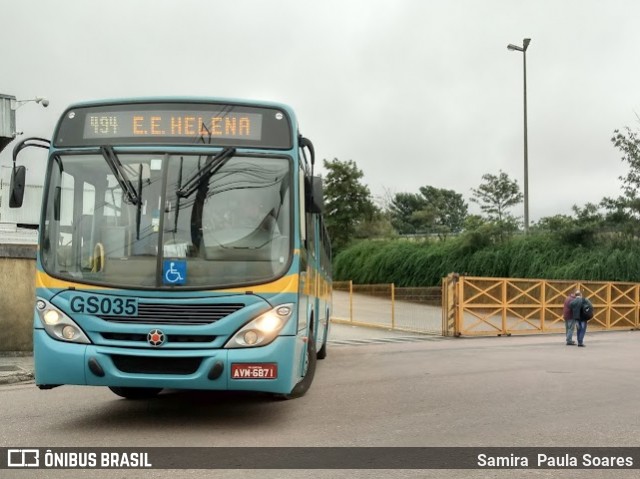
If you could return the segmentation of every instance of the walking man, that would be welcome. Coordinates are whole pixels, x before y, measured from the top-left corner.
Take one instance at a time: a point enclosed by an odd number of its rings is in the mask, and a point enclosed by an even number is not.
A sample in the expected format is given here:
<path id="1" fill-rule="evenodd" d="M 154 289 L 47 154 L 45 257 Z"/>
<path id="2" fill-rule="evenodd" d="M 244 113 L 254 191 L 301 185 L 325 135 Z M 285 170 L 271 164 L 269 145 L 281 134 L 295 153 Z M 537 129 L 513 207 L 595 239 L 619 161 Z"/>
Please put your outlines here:
<path id="1" fill-rule="evenodd" d="M 575 321 L 577 338 L 579 347 L 585 347 L 584 342 L 584 338 L 586 333 L 588 320 L 593 316 L 593 306 L 590 301 L 582 296 L 580 291 L 575 292 L 576 297 L 570 304 L 570 308 L 572 313 L 572 317 Z"/>
<path id="2" fill-rule="evenodd" d="M 571 303 L 576 299 L 578 291 L 572 291 L 567 297 L 564 302 L 563 309 L 563 317 L 565 322 L 566 336 L 566 345 L 573 345 L 577 344 L 573 340 L 573 331 L 575 326 L 575 322 L 571 308 Z"/>

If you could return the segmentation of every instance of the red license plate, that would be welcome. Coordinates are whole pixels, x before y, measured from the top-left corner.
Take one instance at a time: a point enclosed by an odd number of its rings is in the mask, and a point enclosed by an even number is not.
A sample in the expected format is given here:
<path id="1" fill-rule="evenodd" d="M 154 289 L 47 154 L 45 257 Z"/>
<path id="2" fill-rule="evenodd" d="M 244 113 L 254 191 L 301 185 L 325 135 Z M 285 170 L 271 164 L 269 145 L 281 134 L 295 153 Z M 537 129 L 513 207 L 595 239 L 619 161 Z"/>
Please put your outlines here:
<path id="1" fill-rule="evenodd" d="M 277 363 L 233 363 L 231 366 L 231 379 L 277 379 Z"/>

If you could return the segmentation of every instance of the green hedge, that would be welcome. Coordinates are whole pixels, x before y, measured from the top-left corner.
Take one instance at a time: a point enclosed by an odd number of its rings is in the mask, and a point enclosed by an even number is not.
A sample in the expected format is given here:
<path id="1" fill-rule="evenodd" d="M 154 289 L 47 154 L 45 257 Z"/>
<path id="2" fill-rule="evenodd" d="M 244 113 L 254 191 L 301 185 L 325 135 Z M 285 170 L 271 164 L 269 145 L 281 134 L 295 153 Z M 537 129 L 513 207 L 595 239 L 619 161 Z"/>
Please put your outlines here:
<path id="1" fill-rule="evenodd" d="M 536 235 L 515 237 L 501 244 L 492 244 L 471 234 L 443 241 L 432 240 L 412 241 L 401 239 L 380 241 L 376 240 L 365 240 L 357 243 L 339 253 L 334 259 L 334 275 L 336 280 L 351 280 L 359 284 L 394 283 L 398 286 L 435 286 L 441 282 L 441 278 L 452 272 L 473 276 L 520 278 L 615 281 L 640 282 L 640 245 L 638 241 L 630 241 L 623 243 L 610 241 L 590 246 L 572 246 L 551 235 Z"/>

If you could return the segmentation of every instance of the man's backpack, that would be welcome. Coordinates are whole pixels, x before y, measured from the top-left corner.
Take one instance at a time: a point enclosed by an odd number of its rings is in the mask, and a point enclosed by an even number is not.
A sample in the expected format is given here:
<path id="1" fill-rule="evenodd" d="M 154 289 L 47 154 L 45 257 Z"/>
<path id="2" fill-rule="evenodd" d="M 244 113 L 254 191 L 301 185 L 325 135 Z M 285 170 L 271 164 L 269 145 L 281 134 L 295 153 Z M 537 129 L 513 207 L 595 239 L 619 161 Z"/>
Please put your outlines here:
<path id="1" fill-rule="evenodd" d="M 587 321 L 588 321 L 593 318 L 594 314 L 593 306 L 592 305 L 588 300 L 584 299 L 583 298 L 580 310 L 580 320 Z"/>

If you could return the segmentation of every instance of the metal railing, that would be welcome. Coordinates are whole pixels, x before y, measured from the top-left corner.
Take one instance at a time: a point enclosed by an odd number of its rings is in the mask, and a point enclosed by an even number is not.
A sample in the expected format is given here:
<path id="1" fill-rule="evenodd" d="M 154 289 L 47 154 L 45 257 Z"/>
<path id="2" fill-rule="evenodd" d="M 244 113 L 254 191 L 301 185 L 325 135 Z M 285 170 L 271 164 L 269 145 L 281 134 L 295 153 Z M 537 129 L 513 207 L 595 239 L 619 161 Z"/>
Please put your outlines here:
<path id="1" fill-rule="evenodd" d="M 636 283 L 469 277 L 452 274 L 443 279 L 443 287 L 425 288 L 413 288 L 397 287 L 393 284 L 358 285 L 350 281 L 333 283 L 333 306 L 332 321 L 357 325 L 448 336 L 473 336 L 554 333 L 564 333 L 563 305 L 566 295 L 578 288 L 594 305 L 594 318 L 589 321 L 589 330 L 631 330 L 640 329 L 640 283 Z"/>
<path id="2" fill-rule="evenodd" d="M 441 288 L 400 288 L 392 284 L 357 285 L 350 281 L 333 283 L 333 308 L 332 321 L 402 331 L 436 334 L 442 334 L 442 327 Z"/>

